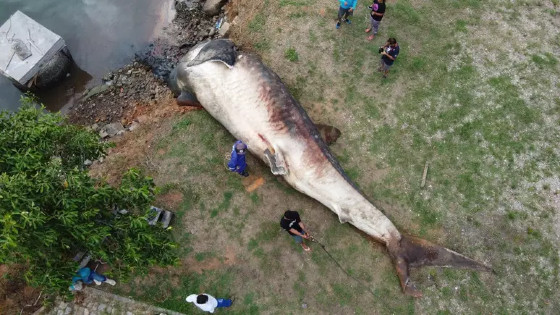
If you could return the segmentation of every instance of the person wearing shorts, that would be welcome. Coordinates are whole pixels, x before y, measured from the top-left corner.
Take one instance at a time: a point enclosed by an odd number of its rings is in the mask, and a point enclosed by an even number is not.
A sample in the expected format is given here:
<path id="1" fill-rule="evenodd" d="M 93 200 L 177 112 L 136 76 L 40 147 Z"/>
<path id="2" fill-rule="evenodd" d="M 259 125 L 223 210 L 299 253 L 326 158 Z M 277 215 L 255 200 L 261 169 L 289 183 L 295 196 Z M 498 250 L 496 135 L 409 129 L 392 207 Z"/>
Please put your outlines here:
<path id="1" fill-rule="evenodd" d="M 294 238 L 295 242 L 301 245 L 303 249 L 307 252 L 311 251 L 311 248 L 305 244 L 303 239 L 309 239 L 309 234 L 305 231 L 305 226 L 301 220 L 298 212 L 296 211 L 287 210 L 281 219 L 280 223 L 281 227 L 285 230 Z"/>
<path id="2" fill-rule="evenodd" d="M 384 46 L 380 47 L 380 51 L 381 57 L 379 71 L 383 73 L 383 77 L 386 78 L 388 74 L 390 68 L 393 64 L 397 57 L 400 49 L 397 42 L 395 38 L 389 38 L 387 42 Z"/>
<path id="3" fill-rule="evenodd" d="M 356 8 L 357 2 L 357 0 L 339 0 L 340 4 L 336 26 L 336 29 L 339 29 L 341 25 L 342 20 L 344 20 L 347 24 L 351 24 L 351 22 L 348 17 L 351 16 Z"/>
<path id="4" fill-rule="evenodd" d="M 372 32 L 372 33 L 368 38 L 369 41 L 373 40 L 373 39 L 378 32 L 379 25 L 384 15 L 386 7 L 385 2 L 385 0 L 374 0 L 373 4 L 370 7 L 371 11 L 370 16 L 370 27 L 365 30 L 366 33 Z"/>

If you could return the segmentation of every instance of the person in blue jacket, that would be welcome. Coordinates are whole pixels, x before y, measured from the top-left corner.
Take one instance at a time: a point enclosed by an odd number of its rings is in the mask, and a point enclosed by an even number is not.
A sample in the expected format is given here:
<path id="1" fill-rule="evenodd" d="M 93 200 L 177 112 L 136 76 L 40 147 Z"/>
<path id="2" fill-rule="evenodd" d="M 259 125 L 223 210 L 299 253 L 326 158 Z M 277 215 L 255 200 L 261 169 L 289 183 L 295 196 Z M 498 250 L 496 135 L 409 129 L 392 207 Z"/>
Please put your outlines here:
<path id="1" fill-rule="evenodd" d="M 351 21 L 347 17 L 351 16 L 356 8 L 357 2 L 357 0 L 339 0 L 340 4 L 340 7 L 338 13 L 338 19 L 336 25 L 336 29 L 339 29 L 341 25 L 342 19 L 348 24 L 351 24 Z"/>
<path id="2" fill-rule="evenodd" d="M 99 274 L 87 267 L 85 267 L 78 270 L 77 275 L 72 278 L 72 284 L 69 289 L 72 291 L 80 291 L 82 288 L 82 284 L 88 284 L 95 283 L 97 286 L 104 282 L 114 286 L 116 283 L 114 280 L 110 279 L 103 275 Z"/>
<path id="3" fill-rule="evenodd" d="M 245 177 L 250 176 L 246 170 L 247 165 L 246 162 L 246 157 L 247 145 L 240 140 L 239 140 L 234 143 L 232 148 L 231 157 L 228 163 L 228 167 L 230 171 L 235 172 Z"/>

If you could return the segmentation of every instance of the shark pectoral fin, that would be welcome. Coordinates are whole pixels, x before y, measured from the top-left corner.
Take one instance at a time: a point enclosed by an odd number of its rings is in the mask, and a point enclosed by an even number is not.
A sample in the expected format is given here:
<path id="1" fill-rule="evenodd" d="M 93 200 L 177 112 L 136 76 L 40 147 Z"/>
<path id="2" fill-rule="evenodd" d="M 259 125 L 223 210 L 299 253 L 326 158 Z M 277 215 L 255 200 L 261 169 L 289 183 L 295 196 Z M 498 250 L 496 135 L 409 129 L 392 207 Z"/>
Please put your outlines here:
<path id="1" fill-rule="evenodd" d="M 274 154 L 267 148 L 264 152 L 265 159 L 266 159 L 270 167 L 273 174 L 276 175 L 285 175 L 288 173 L 286 164 L 285 163 L 281 155 L 277 154 L 279 153 Z"/>
<path id="2" fill-rule="evenodd" d="M 201 105 L 198 100 L 194 94 L 187 91 L 181 91 L 180 95 L 177 97 L 176 101 L 178 105 L 183 106 L 192 106 L 201 107 Z"/>
<path id="3" fill-rule="evenodd" d="M 335 212 L 338 214 L 339 221 L 343 224 L 348 222 L 352 223 L 352 219 L 347 209 L 341 209 L 338 211 Z"/>
<path id="4" fill-rule="evenodd" d="M 422 295 L 411 282 L 409 277 L 410 267 L 432 266 L 449 267 L 482 271 L 489 272 L 493 272 L 492 268 L 484 264 L 469 258 L 461 254 L 441 246 L 434 244 L 422 239 L 402 235 L 400 240 L 395 239 L 387 243 L 387 247 L 396 269 L 403 292 L 414 297 L 419 297 Z"/>

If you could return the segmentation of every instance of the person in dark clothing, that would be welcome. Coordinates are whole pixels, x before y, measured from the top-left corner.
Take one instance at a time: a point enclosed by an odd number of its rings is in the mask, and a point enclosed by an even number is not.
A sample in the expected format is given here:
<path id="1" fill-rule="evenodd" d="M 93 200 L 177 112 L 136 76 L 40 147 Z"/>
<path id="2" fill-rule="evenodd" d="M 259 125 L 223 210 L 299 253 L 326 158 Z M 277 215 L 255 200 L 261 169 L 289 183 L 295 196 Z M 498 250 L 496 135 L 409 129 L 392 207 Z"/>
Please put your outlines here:
<path id="1" fill-rule="evenodd" d="M 395 38 L 389 38 L 386 44 L 379 49 L 381 56 L 380 66 L 377 71 L 383 72 L 383 77 L 386 78 L 388 74 L 390 68 L 393 64 L 397 57 L 400 49 L 397 42 Z"/>
<path id="2" fill-rule="evenodd" d="M 309 239 L 309 234 L 305 231 L 305 226 L 301 220 L 298 212 L 296 211 L 287 210 L 281 219 L 280 223 L 281 227 L 289 233 L 295 239 L 296 243 L 301 244 L 302 248 L 306 251 L 311 251 L 311 248 L 304 243 L 303 239 Z"/>
<path id="3" fill-rule="evenodd" d="M 370 41 L 374 39 L 375 35 L 377 35 L 378 31 L 379 25 L 384 15 L 386 7 L 385 2 L 385 0 L 374 0 L 373 4 L 370 7 L 371 11 L 370 16 L 370 23 L 371 23 L 370 27 L 365 30 L 366 33 L 372 32 L 372 33 L 368 38 Z"/>
<path id="4" fill-rule="evenodd" d="M 247 145 L 240 140 L 239 140 L 234 143 L 232 148 L 231 157 L 228 163 L 228 169 L 233 172 L 236 172 L 242 176 L 246 177 L 250 175 L 248 173 L 246 170 L 247 166 L 245 156 L 247 149 Z"/>

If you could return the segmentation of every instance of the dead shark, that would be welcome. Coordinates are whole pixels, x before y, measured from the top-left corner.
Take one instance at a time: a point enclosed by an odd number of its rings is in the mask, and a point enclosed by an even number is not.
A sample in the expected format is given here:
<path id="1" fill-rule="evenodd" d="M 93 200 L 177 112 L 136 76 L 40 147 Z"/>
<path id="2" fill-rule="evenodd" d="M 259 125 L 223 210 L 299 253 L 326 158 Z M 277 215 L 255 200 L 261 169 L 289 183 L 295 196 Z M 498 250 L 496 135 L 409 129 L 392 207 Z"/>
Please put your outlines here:
<path id="1" fill-rule="evenodd" d="M 279 77 L 254 55 L 238 52 L 232 41 L 221 39 L 201 43 L 192 48 L 181 60 L 177 67 L 177 84 L 182 92 L 178 99 L 185 104 L 200 104 L 234 136 L 248 144 L 249 151 L 269 165 L 273 173 L 281 176 L 297 190 L 315 199 L 336 213 L 341 223 L 348 222 L 385 245 L 394 264 L 404 293 L 417 297 L 422 295 L 409 280 L 409 268 L 427 265 L 454 267 L 490 271 L 490 267 L 448 249 L 417 238 L 406 236 L 400 233 L 392 222 L 376 207 L 367 198 L 347 176 L 322 139 L 316 127 L 300 104 L 294 99 Z"/>

